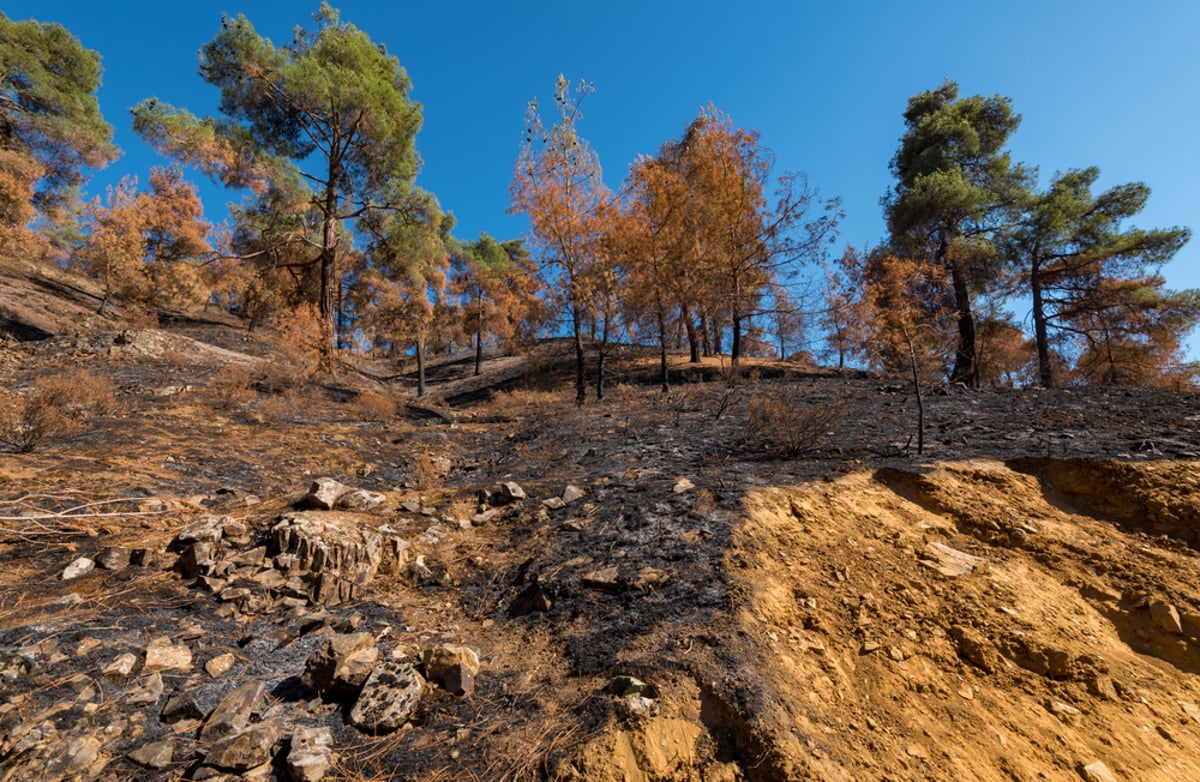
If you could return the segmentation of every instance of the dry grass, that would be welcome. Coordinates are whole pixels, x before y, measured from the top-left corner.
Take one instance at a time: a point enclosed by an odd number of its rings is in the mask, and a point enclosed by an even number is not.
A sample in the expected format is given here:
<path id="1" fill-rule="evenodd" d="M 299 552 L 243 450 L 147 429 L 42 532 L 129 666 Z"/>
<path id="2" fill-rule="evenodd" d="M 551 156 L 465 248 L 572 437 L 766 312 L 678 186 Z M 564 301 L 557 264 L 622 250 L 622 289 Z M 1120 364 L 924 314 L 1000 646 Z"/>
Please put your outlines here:
<path id="1" fill-rule="evenodd" d="M 28 453 L 49 442 L 68 438 L 84 429 L 94 419 L 115 413 L 117 409 L 115 388 L 110 381 L 83 370 L 71 370 L 59 374 L 40 377 L 24 394 L 5 393 L 0 399 L 0 442 L 21 453 Z"/>
<path id="2" fill-rule="evenodd" d="M 258 396 L 252 387 L 252 375 L 248 369 L 238 364 L 229 364 L 213 376 L 203 391 L 216 407 L 227 410 L 239 408 L 247 405 Z"/>
<path id="3" fill-rule="evenodd" d="M 354 406 L 362 419 L 372 421 L 388 421 L 395 418 L 400 407 L 394 396 L 381 392 L 368 390 L 359 394 L 354 400 Z"/>
<path id="4" fill-rule="evenodd" d="M 793 457 L 816 450 L 826 444 L 838 429 L 845 415 L 845 407 L 837 402 L 821 404 L 805 404 L 789 395 L 772 397 L 755 395 L 750 401 L 747 416 L 746 438 L 748 443 L 756 443 L 781 452 L 784 456 Z"/>

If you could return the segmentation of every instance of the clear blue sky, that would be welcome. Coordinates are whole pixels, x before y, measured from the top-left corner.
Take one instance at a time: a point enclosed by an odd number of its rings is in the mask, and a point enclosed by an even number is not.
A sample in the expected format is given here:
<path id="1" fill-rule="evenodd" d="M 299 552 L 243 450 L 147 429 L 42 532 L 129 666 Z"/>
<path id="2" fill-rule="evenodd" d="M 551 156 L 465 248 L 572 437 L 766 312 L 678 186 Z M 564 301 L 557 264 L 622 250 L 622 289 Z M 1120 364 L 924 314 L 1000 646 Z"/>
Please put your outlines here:
<path id="1" fill-rule="evenodd" d="M 680 134 L 702 105 L 712 101 L 742 127 L 758 129 L 783 170 L 805 171 L 823 196 L 841 196 L 847 213 L 841 241 L 858 246 L 877 242 L 886 233 L 878 201 L 892 183 L 887 165 L 903 132 L 902 113 L 909 96 L 952 78 L 964 94 L 1008 95 L 1024 119 L 1010 146 L 1015 158 L 1040 167 L 1043 183 L 1057 170 L 1095 165 L 1101 168 L 1100 188 L 1138 179 L 1152 187 L 1150 204 L 1136 224 L 1142 227 L 1200 226 L 1200 2 L 1089 0 L 987 3 L 958 0 L 912 3 L 849 0 L 845 3 L 612 0 L 606 3 L 522 2 L 395 3 L 341 0 L 341 15 L 380 42 L 406 66 L 426 120 L 416 143 L 425 163 L 418 181 L 456 215 L 461 239 L 485 231 L 501 239 L 521 234 L 523 219 L 507 214 L 509 184 L 527 100 L 551 98 L 556 74 L 595 82 L 579 129 L 598 151 L 610 185 L 618 186 L 633 158 Z M 10 18 L 60 22 L 103 58 L 101 107 L 126 155 L 92 180 L 93 194 L 126 173 L 144 175 L 160 161 L 130 130 L 128 107 L 149 96 L 203 114 L 214 110 L 218 95 L 196 75 L 198 49 L 218 32 L 222 13 L 245 13 L 261 33 L 283 44 L 297 25 L 309 26 L 317 4 L 266 0 L 191 0 L 187 2 L 8 0 L 2 9 Z M 1200 237 L 1192 241 L 1164 271 L 1172 288 L 1200 287 Z M 203 191 L 210 215 L 222 217 L 223 203 L 238 197 L 206 186 Z"/>

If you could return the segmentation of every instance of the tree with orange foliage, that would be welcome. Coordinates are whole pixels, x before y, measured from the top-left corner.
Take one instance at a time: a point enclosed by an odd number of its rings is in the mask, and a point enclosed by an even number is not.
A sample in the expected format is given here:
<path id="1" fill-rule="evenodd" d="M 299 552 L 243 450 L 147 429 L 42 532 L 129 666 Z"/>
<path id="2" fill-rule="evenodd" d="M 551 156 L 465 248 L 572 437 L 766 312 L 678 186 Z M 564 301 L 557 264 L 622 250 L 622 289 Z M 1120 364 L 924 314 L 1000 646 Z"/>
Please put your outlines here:
<path id="1" fill-rule="evenodd" d="M 137 192 L 137 178 L 127 177 L 115 188 L 110 188 L 106 204 L 96 199 L 88 208 L 90 229 L 78 255 L 84 271 L 104 284 L 106 296 L 100 307 L 101 312 L 113 295 L 145 303 L 158 303 L 185 308 L 203 302 L 208 293 L 197 264 L 213 256 L 209 239 L 212 227 L 203 217 L 203 208 L 194 186 L 184 180 L 178 168 L 156 168 L 151 171 L 148 191 Z"/>
<path id="2" fill-rule="evenodd" d="M 576 402 L 582 405 L 586 398 L 584 330 L 592 302 L 593 283 L 601 265 L 600 239 L 605 227 L 601 221 L 601 210 L 611 199 L 611 194 L 603 181 L 598 155 L 578 133 L 576 126 L 581 117 L 580 104 L 595 87 L 583 81 L 572 90 L 571 83 L 560 74 L 556 84 L 554 102 L 559 118 L 549 129 L 543 123 L 536 98 L 527 105 L 524 139 L 515 165 L 510 211 L 527 215 L 530 223 L 528 245 L 556 275 L 556 285 L 570 316 L 576 363 Z"/>
<path id="3" fill-rule="evenodd" d="M 873 364 L 884 371 L 907 372 L 912 380 L 917 406 L 917 454 L 923 454 L 925 414 L 923 386 L 946 374 L 948 357 L 954 354 L 953 309 L 944 303 L 946 269 L 933 261 L 908 259 L 889 255 L 870 259 L 866 276 L 865 306 L 869 308 L 868 323 L 872 325 L 871 343 L 874 347 L 871 358 Z"/>
<path id="4" fill-rule="evenodd" d="M 824 308 L 820 314 L 819 321 L 826 333 L 826 347 L 823 354 L 827 357 L 836 357 L 839 370 L 845 368 L 848 359 L 865 356 L 869 353 L 870 313 L 869 301 L 865 293 L 866 254 L 847 247 L 842 256 L 832 263 L 822 262 L 824 282 L 822 293 Z"/>
<path id="5" fill-rule="evenodd" d="M 478 239 L 463 246 L 453 254 L 451 261 L 451 290 L 459 297 L 463 331 L 475 344 L 475 375 L 481 374 L 484 343 L 490 339 L 502 344 L 522 341 L 531 337 L 538 329 L 543 311 L 543 304 L 537 296 L 540 282 L 530 256 L 519 240 L 499 242 L 482 232 Z"/>

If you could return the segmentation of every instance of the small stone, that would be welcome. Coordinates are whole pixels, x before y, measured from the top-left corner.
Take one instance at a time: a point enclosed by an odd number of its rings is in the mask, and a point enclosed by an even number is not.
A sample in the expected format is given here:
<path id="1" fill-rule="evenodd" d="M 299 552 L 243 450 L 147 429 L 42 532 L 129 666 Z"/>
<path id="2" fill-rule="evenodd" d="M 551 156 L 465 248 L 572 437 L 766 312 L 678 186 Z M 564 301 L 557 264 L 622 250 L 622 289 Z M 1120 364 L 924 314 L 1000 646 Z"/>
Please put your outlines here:
<path id="1" fill-rule="evenodd" d="M 233 521 L 232 517 L 205 514 L 179 532 L 173 540 L 170 547 L 171 551 L 182 551 L 194 543 L 201 543 L 214 544 L 220 541 L 225 533 L 225 523 Z"/>
<path id="2" fill-rule="evenodd" d="M 477 652 L 469 646 L 454 644 L 445 644 L 424 651 L 423 660 L 427 680 L 438 682 L 446 690 L 457 696 L 467 696 L 473 691 L 475 679 L 480 669 L 480 662 Z"/>
<path id="3" fill-rule="evenodd" d="M 175 644 L 166 636 L 152 640 L 146 647 L 143 671 L 176 670 L 189 670 L 192 665 L 192 653 L 189 647 L 183 643 Z"/>
<path id="4" fill-rule="evenodd" d="M 370 511 L 383 505 L 386 500 L 385 495 L 375 492 L 360 489 L 349 491 L 337 498 L 335 507 L 342 510 L 357 512 Z"/>
<path id="5" fill-rule="evenodd" d="M 492 498 L 492 504 L 497 505 L 506 505 L 526 499 L 527 495 L 523 488 L 515 482 L 511 481 L 505 481 L 498 484 Z"/>
<path id="6" fill-rule="evenodd" d="M 158 552 L 151 548 L 144 547 L 132 549 L 130 559 L 130 565 L 137 567 L 151 567 L 155 566 L 158 560 Z"/>
<path id="7" fill-rule="evenodd" d="M 1065 723 L 1070 724 L 1076 724 L 1081 716 L 1081 711 L 1067 703 L 1055 700 L 1051 700 L 1045 705 L 1048 711 Z"/>
<path id="8" fill-rule="evenodd" d="M 86 557 L 79 557 L 73 561 L 62 571 L 61 578 L 64 582 L 76 579 L 93 571 L 96 565 L 95 561 Z"/>
<path id="9" fill-rule="evenodd" d="M 229 652 L 212 658 L 205 663 L 204 667 L 209 676 L 215 679 L 220 678 L 232 668 L 236 661 L 235 656 Z"/>
<path id="10" fill-rule="evenodd" d="M 632 584 L 635 589 L 645 593 L 650 593 L 663 586 L 670 581 L 671 576 L 668 572 L 661 569 L 650 567 L 644 567 L 638 573 Z"/>
<path id="11" fill-rule="evenodd" d="M 200 720 L 205 714 L 189 691 L 181 691 L 173 694 L 169 697 L 160 714 L 160 720 L 165 723 L 172 724 L 186 720 Z"/>
<path id="12" fill-rule="evenodd" d="M 586 573 L 582 578 L 583 585 L 589 588 L 611 593 L 620 592 L 619 570 L 617 566 L 611 566 Z"/>
<path id="13" fill-rule="evenodd" d="M 633 695 L 656 697 L 656 691 L 645 682 L 635 677 L 627 675 L 618 675 L 609 681 L 604 690 L 619 697 L 627 697 Z"/>
<path id="14" fill-rule="evenodd" d="M 481 526 L 491 521 L 500 515 L 501 511 L 495 508 L 490 508 L 474 515 L 470 520 L 474 526 Z"/>
<path id="15" fill-rule="evenodd" d="M 115 658 L 102 672 L 101 677 L 104 682 L 111 684 L 124 683 L 131 675 L 138 662 L 138 656 L 131 653 L 124 653 Z"/>
<path id="16" fill-rule="evenodd" d="M 127 754 L 127 758 L 136 764 L 149 769 L 162 771 L 174 762 L 175 740 L 167 739 L 149 743 Z"/>
<path id="17" fill-rule="evenodd" d="M 274 753 L 275 746 L 280 737 L 280 727 L 274 720 L 253 724 L 240 732 L 221 738 L 214 743 L 205 757 L 204 764 L 218 768 L 236 771 L 243 771 L 263 765 L 270 761 Z"/>
<path id="18" fill-rule="evenodd" d="M 298 727 L 292 735 L 286 762 L 288 773 L 292 782 L 320 782 L 331 768 L 333 735 L 329 728 Z"/>
<path id="19" fill-rule="evenodd" d="M 410 663 L 397 660 L 387 660 L 377 666 L 367 680 L 350 714 L 350 722 L 366 732 L 380 734 L 393 732 L 403 726 L 411 717 L 419 704 L 426 682 Z"/>
<path id="20" fill-rule="evenodd" d="M 199 541 L 188 544 L 183 550 L 181 554 L 174 564 L 174 568 L 185 578 L 194 578 L 213 574 L 216 564 L 212 556 L 213 546 L 210 542 Z"/>
<path id="21" fill-rule="evenodd" d="M 695 488 L 695 484 L 690 480 L 686 478 L 679 478 L 673 486 L 671 491 L 676 494 L 680 494 L 685 493 Z"/>
<path id="22" fill-rule="evenodd" d="M 582 488 L 572 484 L 568 484 L 564 489 L 562 493 L 561 498 L 564 504 L 569 505 L 586 496 L 586 491 Z"/>
<path id="23" fill-rule="evenodd" d="M 201 741 L 216 741 L 239 733 L 249 724 L 251 717 L 260 707 L 265 688 L 264 682 L 253 681 L 244 683 L 224 698 L 209 716 L 200 734 Z"/>
<path id="24" fill-rule="evenodd" d="M 307 690 L 333 696 L 352 696 L 358 692 L 371 673 L 379 657 L 379 651 L 371 633 L 332 634 L 308 659 L 300 682 Z"/>
<path id="25" fill-rule="evenodd" d="M 1118 782 L 1117 778 L 1104 762 L 1097 760 L 1082 766 L 1079 770 L 1080 774 L 1086 782 Z"/>
<path id="26" fill-rule="evenodd" d="M 127 704 L 135 706 L 146 706 L 156 704 L 163 694 L 164 684 L 160 673 L 154 671 L 141 686 L 131 692 L 127 698 Z"/>
<path id="27" fill-rule="evenodd" d="M 100 751 L 102 746 L 100 740 L 92 736 L 80 736 L 72 740 L 49 764 L 47 768 L 47 778 L 56 779 L 67 777 L 91 776 L 91 772 L 98 766 L 102 768 L 105 763 L 101 757 Z"/>
<path id="28" fill-rule="evenodd" d="M 1179 613 L 1174 606 L 1164 601 L 1159 600 L 1151 603 L 1149 607 L 1151 619 L 1156 626 L 1169 633 L 1182 636 L 1183 630 Z"/>
<path id="29" fill-rule="evenodd" d="M 339 498 L 353 490 L 349 487 L 331 478 L 323 477 L 315 480 L 310 487 L 309 492 L 296 504 L 300 509 L 332 510 Z"/>
<path id="30" fill-rule="evenodd" d="M 509 616 L 514 618 L 537 612 L 542 613 L 549 612 L 553 604 L 553 597 L 543 586 L 535 582 L 527 586 L 510 604 L 507 612 Z"/>
<path id="31" fill-rule="evenodd" d="M 559 497 L 551 497 L 542 501 L 542 505 L 549 510 L 558 510 L 566 507 L 566 503 Z"/>
<path id="32" fill-rule="evenodd" d="M 130 548 L 122 546 L 106 546 L 97 559 L 98 566 L 107 570 L 120 570 L 129 566 L 131 561 L 132 551 Z"/>

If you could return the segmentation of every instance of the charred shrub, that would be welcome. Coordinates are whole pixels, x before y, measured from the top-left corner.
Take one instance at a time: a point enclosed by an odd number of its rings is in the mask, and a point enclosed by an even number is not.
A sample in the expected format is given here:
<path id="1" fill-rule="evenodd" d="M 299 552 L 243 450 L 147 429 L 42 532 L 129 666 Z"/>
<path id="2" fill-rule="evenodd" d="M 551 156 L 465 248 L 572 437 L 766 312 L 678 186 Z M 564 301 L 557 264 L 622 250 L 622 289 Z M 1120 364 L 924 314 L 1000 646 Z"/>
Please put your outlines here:
<path id="1" fill-rule="evenodd" d="M 747 443 L 761 446 L 789 457 L 793 457 L 813 451 L 827 444 L 837 432 L 845 415 L 844 405 L 837 402 L 821 404 L 805 404 L 793 395 L 781 394 L 772 396 L 755 395 L 750 401 L 747 416 Z"/>

